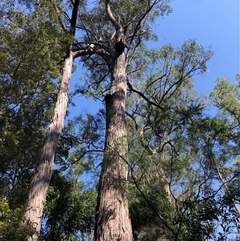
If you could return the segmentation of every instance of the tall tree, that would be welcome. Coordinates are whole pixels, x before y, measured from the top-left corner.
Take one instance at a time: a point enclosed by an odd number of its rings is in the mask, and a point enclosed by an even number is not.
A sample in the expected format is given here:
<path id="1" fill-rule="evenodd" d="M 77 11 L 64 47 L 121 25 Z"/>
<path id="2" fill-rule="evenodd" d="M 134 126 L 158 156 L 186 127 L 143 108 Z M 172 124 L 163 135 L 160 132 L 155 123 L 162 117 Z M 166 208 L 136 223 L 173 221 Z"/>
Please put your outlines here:
<path id="1" fill-rule="evenodd" d="M 239 157 L 239 82 L 235 84 L 224 79 L 218 80 L 211 96 L 219 110 L 216 116 L 210 116 L 203 110 L 207 110 L 192 92 L 191 81 L 186 79 L 181 87 L 171 96 L 172 100 L 168 100 L 171 108 L 156 109 L 151 106 L 145 106 L 141 100 L 135 101 L 128 113 L 129 119 L 129 127 L 137 131 L 138 135 L 132 130 L 129 142 L 137 148 L 130 148 L 130 160 L 133 179 L 141 195 L 136 194 L 136 200 L 131 200 L 131 213 L 134 218 L 133 226 L 136 238 L 155 240 L 203 240 L 209 239 L 218 240 L 227 240 L 239 230 L 237 223 L 239 222 Z M 167 184 L 172 199 L 168 200 L 169 196 L 163 184 Z M 158 93 L 157 86 L 153 84 L 153 92 Z"/>
<path id="2" fill-rule="evenodd" d="M 106 108 L 106 118 L 107 122 L 106 131 L 105 149 L 99 186 L 98 202 L 96 224 L 96 232 L 95 236 L 96 240 L 132 240 L 132 231 L 128 208 L 127 183 L 127 177 L 128 167 L 123 158 L 127 158 L 127 136 L 125 116 L 126 106 L 127 77 L 126 72 L 126 57 L 124 52 L 126 40 L 123 26 L 114 17 L 110 8 L 110 2 L 106 0 L 106 11 L 109 19 L 115 28 L 116 32 L 115 55 L 113 59 L 111 78 L 110 93 L 105 96 Z"/>
<path id="3" fill-rule="evenodd" d="M 127 135 L 125 114 L 126 108 L 126 98 L 128 81 L 127 74 L 127 67 L 133 70 L 135 65 L 132 60 L 138 61 L 135 55 L 137 47 L 141 46 L 144 41 L 152 37 L 149 25 L 152 20 L 157 16 L 162 15 L 168 12 L 169 8 L 166 1 L 137 1 L 126 1 L 122 2 L 105 0 L 107 1 L 100 1 L 99 5 L 93 8 L 81 16 L 80 25 L 81 29 L 86 33 L 85 37 L 77 43 L 76 47 L 80 49 L 87 45 L 91 47 L 95 56 L 84 57 L 83 60 L 88 68 L 90 75 L 87 82 L 82 91 L 99 99 L 105 94 L 106 114 L 106 134 L 104 155 L 98 190 L 98 200 L 96 217 L 95 240 L 133 240 L 131 224 L 128 208 L 128 156 Z M 94 22 L 90 21 L 93 19 L 97 20 Z"/>
<path id="4" fill-rule="evenodd" d="M 66 58 L 65 56 L 62 72 L 62 77 L 60 82 L 60 86 L 54 110 L 52 119 L 50 124 L 49 129 L 44 139 L 43 147 L 41 153 L 37 167 L 29 188 L 27 197 L 25 205 L 25 213 L 24 211 L 22 226 L 34 232 L 27 237 L 29 241 L 33 240 L 37 240 L 40 232 L 43 210 L 50 181 L 58 142 L 60 133 L 61 133 L 64 125 L 64 120 L 66 113 L 68 102 L 68 95 L 70 80 L 72 72 L 73 61 L 74 57 L 73 58 L 72 44 L 66 47 L 68 48 Z M 70 21 L 70 28 L 69 32 L 71 36 L 75 36 L 77 17 L 80 1 L 81 0 L 76 0 L 73 5 L 72 15 Z"/>
<path id="5" fill-rule="evenodd" d="M 1 161 L 0 180 L 4 184 L 4 188 L 1 187 L 1 197 L 9 206 L 13 212 L 18 209 L 22 209 L 28 183 L 31 177 L 32 171 L 36 166 L 35 158 L 39 155 L 39 147 L 42 143 L 45 128 L 47 128 L 49 119 L 51 115 L 53 101 L 56 95 L 56 86 L 52 79 L 56 78 L 59 74 L 57 63 L 61 57 L 62 47 L 55 42 L 57 38 L 62 35 L 55 29 L 52 29 L 48 21 L 43 21 L 37 17 L 37 12 L 29 13 L 23 12 L 8 2 L 2 6 L 1 11 L 2 17 L 0 22 L 1 42 L 0 40 L 1 52 L 0 77 L 1 93 L 0 110 L 1 108 L 0 123 L 0 137 L 1 141 L 0 145 L 1 151 L 0 157 Z M 14 240 L 17 227 L 12 228 L 10 226 L 2 237 Z M 13 221 L 15 223 L 17 215 Z"/>
<path id="6" fill-rule="evenodd" d="M 189 174 L 189 170 L 196 155 L 192 152 L 191 143 L 191 139 L 185 136 L 190 124 L 196 119 L 200 117 L 205 105 L 203 99 L 196 95 L 193 89 L 193 76 L 202 73 L 206 72 L 206 64 L 212 54 L 211 51 L 205 50 L 194 41 L 186 41 L 181 48 L 175 48 L 171 45 L 164 46 L 158 51 L 146 51 L 144 54 L 145 60 L 149 60 L 151 68 L 157 70 L 151 72 L 143 77 L 143 81 L 139 81 L 137 85 L 129 85 L 130 90 L 129 107 L 127 113 L 128 117 L 129 138 L 130 174 L 134 185 L 131 189 L 131 195 L 136 195 L 136 201 L 131 200 L 131 213 L 133 216 L 134 237 L 145 240 L 187 240 L 187 235 L 190 241 L 194 238 L 186 228 L 187 223 L 184 219 L 184 212 L 182 206 L 183 201 L 193 198 L 191 186 L 195 177 Z"/>
<path id="7" fill-rule="evenodd" d="M 99 184 L 99 190 L 96 220 L 95 236 L 96 240 L 133 240 L 128 210 L 127 190 L 129 161 L 128 160 L 127 133 L 125 120 L 127 87 L 143 99 L 149 106 L 150 112 L 160 109 L 166 115 L 167 109 L 174 123 L 169 124 L 171 129 L 180 128 L 180 124 L 183 120 L 181 114 L 173 117 L 177 114 L 171 110 L 174 102 L 181 103 L 181 110 L 182 115 L 191 115 L 191 111 L 195 111 L 195 105 L 187 107 L 182 102 L 177 100 L 180 86 L 186 86 L 192 76 L 198 72 L 202 73 L 206 71 L 206 62 L 212 54 L 205 50 L 194 41 L 187 41 L 180 50 L 175 50 L 172 45 L 165 46 L 159 51 L 145 51 L 145 41 L 153 37 L 149 25 L 154 18 L 169 11 L 167 1 L 137 2 L 126 1 L 120 4 L 115 1 L 101 1 L 98 7 L 93 7 L 89 13 L 83 14 L 80 23 L 80 28 L 86 32 L 86 36 L 76 44 L 76 48 L 81 49 L 88 44 L 92 49 L 95 55 L 82 58 L 89 70 L 90 76 L 88 76 L 87 83 L 81 91 L 98 98 L 109 91 L 105 96 L 106 112 L 106 135 L 104 155 Z M 150 62 L 156 63 L 159 58 L 163 61 L 158 65 L 164 68 L 143 81 L 147 84 L 142 87 L 133 84 L 143 76 L 146 76 L 149 71 L 148 67 Z M 149 141 L 148 150 L 153 153 L 157 151 L 161 152 L 162 147 L 167 143 L 172 143 L 158 138 Z M 151 128 L 151 113 L 145 113 L 147 125 Z M 171 135 L 166 128 L 166 133 L 160 133 L 165 137 Z M 137 113 L 141 116 L 141 106 L 137 106 Z M 92 19 L 100 20 L 93 24 Z M 181 121 L 178 125 L 176 121 Z"/>
<path id="8" fill-rule="evenodd" d="M 127 66 L 131 64 L 131 60 L 136 58 L 134 55 L 137 47 L 151 35 L 149 28 L 149 23 L 154 17 L 169 11 L 165 1 L 139 2 L 126 1 L 121 4 L 115 1 L 100 1 L 100 5 L 92 9 L 90 13 L 82 16 L 81 21 L 81 28 L 86 31 L 86 36 L 83 42 L 79 42 L 77 47 L 81 49 L 81 45 L 88 44 L 98 56 L 91 58 L 84 58 L 86 65 L 89 66 L 92 76 L 89 86 L 96 86 L 93 96 L 98 96 L 103 93 L 110 92 L 105 96 L 106 110 L 106 134 L 104 154 L 99 184 L 95 234 L 95 240 L 133 240 L 131 223 L 129 215 L 128 204 L 128 190 L 127 135 L 125 113 L 126 109 L 127 79 Z M 90 22 L 90 19 L 96 19 L 95 23 Z M 103 84 L 104 80 L 107 84 Z"/>

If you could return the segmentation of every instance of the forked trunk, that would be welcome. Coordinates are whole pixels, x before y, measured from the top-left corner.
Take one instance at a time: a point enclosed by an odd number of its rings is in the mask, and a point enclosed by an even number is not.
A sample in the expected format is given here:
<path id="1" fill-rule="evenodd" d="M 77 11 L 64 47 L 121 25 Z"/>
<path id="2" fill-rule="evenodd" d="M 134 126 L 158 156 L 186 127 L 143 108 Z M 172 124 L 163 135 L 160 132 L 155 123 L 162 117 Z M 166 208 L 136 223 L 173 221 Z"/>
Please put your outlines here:
<path id="1" fill-rule="evenodd" d="M 131 222 L 129 217 L 127 187 L 127 176 L 128 172 L 127 157 L 127 153 L 128 149 L 127 144 L 127 136 L 125 114 L 126 91 L 127 87 L 125 55 L 123 51 L 117 58 L 113 66 L 112 79 L 112 85 L 109 94 L 105 97 L 106 105 L 106 137 L 104 157 L 99 185 L 98 204 L 96 217 L 95 240 L 98 241 L 133 241 Z"/>
<path id="2" fill-rule="evenodd" d="M 73 57 L 70 51 L 69 57 L 65 60 L 64 65 L 62 79 L 60 85 L 60 90 L 59 90 L 55 107 L 52 121 L 49 128 L 48 132 L 45 138 L 43 147 L 38 165 L 36 171 L 29 187 L 28 193 L 25 205 L 25 211 L 22 223 L 22 226 L 33 233 L 33 235 L 29 235 L 26 240 L 30 241 L 37 240 L 40 230 L 43 211 L 45 201 L 49 184 L 51 178 L 55 155 L 59 138 L 59 136 L 62 131 L 64 124 L 64 120 L 66 113 L 68 102 L 68 94 L 70 79 L 72 71 Z"/>

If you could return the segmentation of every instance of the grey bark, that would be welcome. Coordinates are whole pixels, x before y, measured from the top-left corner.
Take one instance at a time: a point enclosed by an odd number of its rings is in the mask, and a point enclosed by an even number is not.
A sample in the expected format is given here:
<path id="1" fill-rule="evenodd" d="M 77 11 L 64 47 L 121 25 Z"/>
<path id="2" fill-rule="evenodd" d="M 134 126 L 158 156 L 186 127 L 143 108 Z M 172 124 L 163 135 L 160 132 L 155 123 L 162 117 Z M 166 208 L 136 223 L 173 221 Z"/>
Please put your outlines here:
<path id="1" fill-rule="evenodd" d="M 68 93 L 70 80 L 72 71 L 73 57 L 72 53 L 70 51 L 69 57 L 65 59 L 63 71 L 63 75 L 61 81 L 60 87 L 55 107 L 52 121 L 51 121 L 49 129 L 44 141 L 43 147 L 41 152 L 40 159 L 33 178 L 30 184 L 26 201 L 25 206 L 25 211 L 23 219 L 22 225 L 29 230 L 33 230 L 33 235 L 29 235 L 27 239 L 29 241 L 38 240 L 39 232 L 40 232 L 43 210 L 46 199 L 47 192 L 52 173 L 55 155 L 60 134 L 64 126 L 64 120 L 66 113 L 68 102 Z"/>
<path id="2" fill-rule="evenodd" d="M 127 137 L 126 121 L 125 117 L 126 109 L 127 77 L 126 71 L 127 61 L 124 51 L 125 45 L 125 33 L 120 21 L 116 21 L 112 13 L 110 6 L 110 1 L 106 0 L 106 12 L 109 19 L 115 28 L 116 32 L 115 39 L 115 53 L 112 57 L 111 76 L 111 84 L 110 93 L 105 97 L 106 107 L 106 133 L 104 155 L 99 184 L 97 208 L 96 212 L 95 241 L 132 241 L 133 239 L 131 221 L 129 216 L 128 199 L 128 175 L 127 152 L 128 152 Z"/>
<path id="3" fill-rule="evenodd" d="M 62 77 L 53 115 L 52 121 L 51 121 L 48 132 L 45 138 L 39 161 L 36 171 L 30 184 L 25 204 L 25 210 L 22 221 L 21 226 L 26 229 L 31 230 L 31 233 L 27 235 L 27 241 L 33 241 L 38 240 L 39 234 L 40 233 L 43 210 L 46 199 L 48 189 L 51 178 L 58 141 L 61 133 L 64 126 L 64 121 L 67 109 L 68 103 L 68 94 L 73 63 L 75 56 L 70 45 L 68 54 L 65 59 L 63 68 L 62 73 Z M 80 0 L 76 0 L 73 4 L 72 16 L 71 17 L 70 31 L 69 31 L 72 36 L 75 36 L 77 17 Z"/>
<path id="4" fill-rule="evenodd" d="M 128 166 L 126 161 L 128 148 L 127 145 L 127 135 L 125 115 L 126 94 L 127 86 L 125 53 L 123 52 L 117 57 L 113 66 L 112 81 L 110 92 L 105 98 L 106 104 L 106 117 L 107 121 L 106 128 L 106 132 L 105 149 L 101 175 L 99 185 L 98 204 L 96 218 L 96 222 L 95 237 L 96 241 L 133 241 L 131 222 L 129 217 L 128 202 L 128 193 L 127 180 Z"/>

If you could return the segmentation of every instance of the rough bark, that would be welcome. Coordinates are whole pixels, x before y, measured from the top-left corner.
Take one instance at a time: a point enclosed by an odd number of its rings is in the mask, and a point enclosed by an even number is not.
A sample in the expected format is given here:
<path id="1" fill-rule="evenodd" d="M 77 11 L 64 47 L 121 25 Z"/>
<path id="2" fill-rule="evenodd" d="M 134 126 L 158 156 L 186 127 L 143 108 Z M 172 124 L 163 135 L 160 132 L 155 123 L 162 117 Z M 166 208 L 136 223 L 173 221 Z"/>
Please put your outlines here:
<path id="1" fill-rule="evenodd" d="M 113 64 L 111 92 L 105 97 L 106 105 L 106 120 L 107 118 L 105 149 L 100 180 L 96 218 L 95 239 L 97 241 L 133 241 L 131 222 L 129 216 L 127 186 L 127 180 L 128 166 L 126 162 L 127 158 L 127 135 L 125 115 L 125 111 L 126 93 L 127 85 L 125 56 L 124 52 L 116 54 L 118 55 L 114 64 Z"/>
<path id="2" fill-rule="evenodd" d="M 70 79 L 72 71 L 73 57 L 71 51 L 69 55 L 65 60 L 64 64 L 63 73 L 55 107 L 52 121 L 49 128 L 48 132 L 45 138 L 38 165 L 36 171 L 29 187 L 28 193 L 25 205 L 25 211 L 22 225 L 29 230 L 32 230 L 33 234 L 27 237 L 28 241 L 38 240 L 38 236 L 40 231 L 44 204 L 46 199 L 47 192 L 49 184 L 51 178 L 54 161 L 56 151 L 60 133 L 61 133 L 64 125 L 64 120 L 66 113 L 68 102 L 68 94 Z"/>

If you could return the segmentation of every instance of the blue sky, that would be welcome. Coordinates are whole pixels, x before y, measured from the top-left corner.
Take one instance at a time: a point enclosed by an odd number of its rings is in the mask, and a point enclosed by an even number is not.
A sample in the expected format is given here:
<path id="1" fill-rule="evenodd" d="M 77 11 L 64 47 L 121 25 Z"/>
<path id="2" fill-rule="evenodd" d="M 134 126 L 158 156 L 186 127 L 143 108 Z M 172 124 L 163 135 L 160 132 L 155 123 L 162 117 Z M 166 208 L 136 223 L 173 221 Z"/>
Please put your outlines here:
<path id="1" fill-rule="evenodd" d="M 208 65 L 208 73 L 203 75 L 196 76 L 195 86 L 198 91 L 208 94 L 211 90 L 217 77 L 224 77 L 234 81 L 237 73 L 240 72 L 240 26 L 240 7 L 239 0 L 174 0 L 171 4 L 173 11 L 170 15 L 158 19 L 153 25 L 153 30 L 159 35 L 159 40 L 154 45 L 160 47 L 165 44 L 171 43 L 179 47 L 186 39 L 196 39 L 198 43 L 206 47 L 210 46 L 214 52 L 214 55 Z M 99 105 L 96 102 L 88 101 L 82 98 L 78 98 L 76 107 L 69 109 L 72 115 L 77 115 L 83 111 L 89 111 L 94 112 Z M 71 87 L 72 89 L 76 82 L 80 81 L 79 70 L 73 75 Z"/>
<path id="2" fill-rule="evenodd" d="M 240 71 L 240 66 L 239 62 L 240 56 L 240 36 L 239 32 L 240 12 L 240 7 L 239 0 L 174 0 L 171 5 L 173 10 L 173 13 L 163 19 L 159 19 L 155 27 L 159 35 L 159 39 L 160 43 L 171 43 L 179 45 L 187 39 L 196 39 L 198 43 L 206 47 L 211 46 L 214 52 L 214 55 L 208 65 L 208 73 L 197 77 L 196 80 L 196 88 L 201 91 L 207 93 L 211 90 L 217 77 L 226 77 L 235 82 L 236 73 Z"/>

